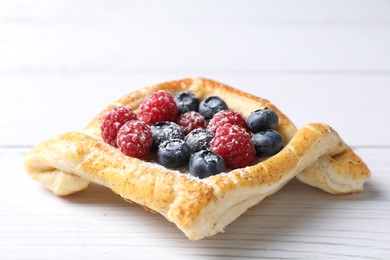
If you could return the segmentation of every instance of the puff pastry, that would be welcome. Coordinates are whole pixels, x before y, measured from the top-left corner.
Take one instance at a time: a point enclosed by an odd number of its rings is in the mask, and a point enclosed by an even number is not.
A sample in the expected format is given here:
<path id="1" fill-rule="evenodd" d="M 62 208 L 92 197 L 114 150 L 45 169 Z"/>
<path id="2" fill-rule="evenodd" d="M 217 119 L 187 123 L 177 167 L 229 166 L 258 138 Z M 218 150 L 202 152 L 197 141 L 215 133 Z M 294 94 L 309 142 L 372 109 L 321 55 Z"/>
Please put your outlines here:
<path id="1" fill-rule="evenodd" d="M 146 208 L 159 213 L 172 222 L 191 240 L 197 240 L 224 231 L 225 227 L 246 211 L 280 189 L 295 176 L 303 182 L 334 194 L 343 194 L 357 192 L 363 190 L 363 183 L 370 178 L 370 171 L 364 162 L 345 144 L 331 127 L 321 123 L 309 124 L 298 130 L 290 120 L 269 101 L 207 79 L 195 78 L 168 82 L 144 88 L 124 96 L 97 115 L 83 131 L 66 133 L 52 138 L 36 146 L 25 158 L 25 168 L 32 178 L 40 182 L 56 195 L 68 195 L 85 189 L 93 182 L 108 187 L 128 201 L 138 203 Z M 225 100 L 230 109 L 238 111 L 246 117 L 253 111 L 267 107 L 277 112 L 280 122 L 277 130 L 281 133 L 285 141 L 285 146 L 279 153 L 254 165 L 234 170 L 203 179 L 198 179 L 182 172 L 168 169 L 155 163 L 126 156 L 103 141 L 100 135 L 100 124 L 104 112 L 117 105 L 128 106 L 136 111 L 144 98 L 151 93 L 161 89 L 174 93 L 188 89 L 202 99 L 210 95 L 216 95 Z"/>

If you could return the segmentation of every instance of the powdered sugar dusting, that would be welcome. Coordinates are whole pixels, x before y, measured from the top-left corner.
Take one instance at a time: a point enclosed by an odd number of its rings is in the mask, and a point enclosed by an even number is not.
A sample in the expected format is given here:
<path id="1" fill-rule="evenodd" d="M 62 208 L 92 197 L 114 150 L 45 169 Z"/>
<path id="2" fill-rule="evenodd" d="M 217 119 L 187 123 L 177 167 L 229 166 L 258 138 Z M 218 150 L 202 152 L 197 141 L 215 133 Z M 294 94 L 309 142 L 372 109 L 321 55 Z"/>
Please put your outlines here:
<path id="1" fill-rule="evenodd" d="M 117 136 L 118 132 L 122 125 L 131 120 L 135 120 L 138 118 L 135 114 L 130 108 L 122 106 L 117 106 L 110 110 L 105 113 L 102 119 L 101 131 L 101 135 L 104 141 L 112 146 L 117 147 Z"/>
<path id="2" fill-rule="evenodd" d="M 186 135 L 192 131 L 198 128 L 204 128 L 207 126 L 207 122 L 204 117 L 197 112 L 193 111 L 189 111 L 179 117 L 178 122 L 178 123 L 182 128 L 183 130 Z"/>
<path id="3" fill-rule="evenodd" d="M 239 168 L 244 167 L 250 164 L 253 160 L 255 156 L 255 149 L 251 141 L 249 134 L 242 128 L 236 125 L 232 125 L 228 123 L 227 124 L 218 128 L 216 132 L 215 136 L 211 143 L 211 151 L 212 151 L 218 154 L 224 159 L 227 166 L 233 168 Z"/>
<path id="4" fill-rule="evenodd" d="M 175 121 L 177 118 L 178 112 L 176 104 L 171 93 L 161 90 L 156 92 L 155 92 L 146 97 L 142 103 L 139 108 L 139 115 L 141 119 L 145 122 L 150 125 L 162 121 Z"/>
<path id="5" fill-rule="evenodd" d="M 212 119 L 210 121 L 207 129 L 215 133 L 218 128 L 228 123 L 239 126 L 247 130 L 248 128 L 246 124 L 245 118 L 239 113 L 235 111 L 229 110 L 223 110 L 214 115 Z"/>
<path id="6" fill-rule="evenodd" d="M 175 123 L 171 122 L 159 122 L 151 126 L 151 130 L 153 134 L 153 149 L 157 149 L 160 143 L 161 143 L 166 140 L 173 139 L 182 139 L 184 138 L 184 134 L 180 126 Z"/>
<path id="7" fill-rule="evenodd" d="M 137 120 L 133 120 L 124 124 L 119 131 L 117 139 L 118 148 L 126 155 L 138 158 L 142 158 L 146 156 L 149 152 L 152 144 L 152 134 L 150 129 L 148 125 L 142 121 Z"/>
<path id="8" fill-rule="evenodd" d="M 208 150 L 210 147 L 210 143 L 214 136 L 215 135 L 211 132 L 207 130 L 202 128 L 198 128 L 198 129 L 192 131 L 185 137 L 185 141 L 190 148 L 192 153 L 194 153 L 201 150 Z"/>

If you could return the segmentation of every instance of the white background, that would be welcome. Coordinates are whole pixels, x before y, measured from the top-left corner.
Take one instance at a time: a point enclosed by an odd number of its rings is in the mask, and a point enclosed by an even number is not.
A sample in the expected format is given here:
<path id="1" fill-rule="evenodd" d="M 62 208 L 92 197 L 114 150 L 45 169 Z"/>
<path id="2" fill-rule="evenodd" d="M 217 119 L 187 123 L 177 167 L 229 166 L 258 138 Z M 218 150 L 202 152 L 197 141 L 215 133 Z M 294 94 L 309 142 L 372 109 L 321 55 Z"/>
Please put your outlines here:
<path id="1" fill-rule="evenodd" d="M 247 258 L 292 259 L 390 259 L 390 138 L 390 1 L 161 1 L 56 1 L 0 0 L 0 259 L 138 259 L 142 258 L 193 259 Z M 123 95 L 144 86 L 169 80 L 198 76 L 208 77 L 270 100 L 290 117 L 298 127 L 310 122 L 324 121 L 334 127 L 368 164 L 373 174 L 363 193 L 346 196 L 333 196 L 294 181 L 266 202 L 242 216 L 227 228 L 226 232 L 200 241 L 188 241 L 180 231 L 160 216 L 146 212 L 140 207 L 126 203 L 110 191 L 96 185 L 83 192 L 64 198 L 56 197 L 29 178 L 22 168 L 23 156 L 33 145 L 56 134 L 83 128 L 102 108 Z"/>

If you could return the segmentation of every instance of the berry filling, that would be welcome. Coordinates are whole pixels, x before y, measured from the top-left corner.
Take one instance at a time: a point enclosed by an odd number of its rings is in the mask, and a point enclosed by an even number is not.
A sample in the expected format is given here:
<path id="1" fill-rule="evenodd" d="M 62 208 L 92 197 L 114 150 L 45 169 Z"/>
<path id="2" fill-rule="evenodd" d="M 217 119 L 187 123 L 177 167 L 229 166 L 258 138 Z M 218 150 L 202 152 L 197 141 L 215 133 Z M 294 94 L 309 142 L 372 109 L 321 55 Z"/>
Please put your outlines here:
<path id="1" fill-rule="evenodd" d="M 224 172 L 227 169 L 233 169 L 245 167 L 252 164 L 256 155 L 260 157 L 276 155 L 283 147 L 283 138 L 276 130 L 279 122 L 279 118 L 276 112 L 267 108 L 257 110 L 251 113 L 246 120 L 238 111 L 229 110 L 226 102 L 217 96 L 210 96 L 201 101 L 192 93 L 188 91 L 179 92 L 174 96 L 168 92 L 162 90 L 153 93 L 146 97 L 141 104 L 138 111 L 138 117 L 130 108 L 122 106 L 115 107 L 103 115 L 101 129 L 101 135 L 104 141 L 114 147 L 118 147 L 122 154 L 141 159 L 154 157 L 146 157 L 150 154 L 157 156 L 158 163 L 168 168 L 173 169 L 187 167 L 189 175 L 202 179 Z"/>

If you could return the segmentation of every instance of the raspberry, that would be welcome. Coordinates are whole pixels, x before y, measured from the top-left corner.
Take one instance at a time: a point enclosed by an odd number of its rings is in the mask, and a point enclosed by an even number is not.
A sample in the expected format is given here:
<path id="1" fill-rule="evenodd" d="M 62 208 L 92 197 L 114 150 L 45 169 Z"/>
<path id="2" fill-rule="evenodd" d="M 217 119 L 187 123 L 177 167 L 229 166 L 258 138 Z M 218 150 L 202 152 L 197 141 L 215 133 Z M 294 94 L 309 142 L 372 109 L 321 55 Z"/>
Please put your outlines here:
<path id="1" fill-rule="evenodd" d="M 152 144 L 152 133 L 149 127 L 145 122 L 138 120 L 131 120 L 133 121 L 126 122 L 120 129 L 117 136 L 117 144 L 120 151 L 126 155 L 134 157 L 141 159 L 148 154 Z"/>
<path id="2" fill-rule="evenodd" d="M 207 122 L 204 117 L 197 112 L 193 111 L 190 111 L 185 113 L 180 116 L 177 122 L 179 126 L 183 129 L 183 131 L 186 135 L 192 131 L 198 128 L 206 128 L 207 126 Z"/>
<path id="3" fill-rule="evenodd" d="M 215 136 L 212 141 L 210 150 L 218 154 L 225 160 L 226 166 L 233 168 L 239 168 L 247 166 L 252 162 L 255 156 L 256 152 L 253 144 L 252 144 L 250 135 L 242 128 L 238 126 L 228 123 L 223 126 L 219 127 L 216 132 Z"/>
<path id="4" fill-rule="evenodd" d="M 101 131 L 101 135 L 104 141 L 112 146 L 117 147 L 117 135 L 120 128 L 128 121 L 133 120 L 138 118 L 131 109 L 127 107 L 121 106 L 117 106 L 104 114 L 102 120 Z"/>
<path id="5" fill-rule="evenodd" d="M 235 111 L 227 110 L 223 110 L 214 115 L 212 119 L 210 121 L 207 129 L 212 132 L 215 133 L 219 127 L 229 123 L 233 125 L 237 125 L 245 129 L 246 130 L 248 130 L 248 128 L 245 120 L 243 116 L 239 113 Z"/>
<path id="6" fill-rule="evenodd" d="M 155 92 L 146 97 L 142 103 L 139 108 L 139 117 L 146 123 L 150 125 L 154 124 L 161 121 L 176 121 L 178 114 L 178 109 L 173 97 L 172 94 L 162 90 Z"/>

